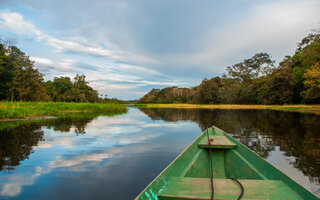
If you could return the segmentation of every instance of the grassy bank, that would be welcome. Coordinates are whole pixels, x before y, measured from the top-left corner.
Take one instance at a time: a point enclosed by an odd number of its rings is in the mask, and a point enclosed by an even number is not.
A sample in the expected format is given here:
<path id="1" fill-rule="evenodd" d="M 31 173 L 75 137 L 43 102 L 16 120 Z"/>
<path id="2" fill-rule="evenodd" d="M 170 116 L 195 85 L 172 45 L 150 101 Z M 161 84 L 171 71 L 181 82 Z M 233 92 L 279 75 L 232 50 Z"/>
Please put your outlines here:
<path id="1" fill-rule="evenodd" d="M 119 114 L 127 111 L 127 109 L 124 105 L 116 104 L 89 103 L 76 103 L 54 102 L 8 102 L 2 101 L 0 104 L 0 119 L 11 119 L 30 118 L 50 115 L 51 116 L 58 116 L 66 113 L 87 112 L 94 112 L 106 114 Z"/>
<path id="2" fill-rule="evenodd" d="M 216 105 L 212 104 L 208 105 L 194 104 L 136 104 L 137 107 L 159 108 L 181 108 L 192 109 L 196 108 L 211 109 L 267 109 L 283 111 L 301 112 L 306 113 L 311 113 L 320 114 L 320 105 L 233 105 L 229 104 L 225 105 Z"/>

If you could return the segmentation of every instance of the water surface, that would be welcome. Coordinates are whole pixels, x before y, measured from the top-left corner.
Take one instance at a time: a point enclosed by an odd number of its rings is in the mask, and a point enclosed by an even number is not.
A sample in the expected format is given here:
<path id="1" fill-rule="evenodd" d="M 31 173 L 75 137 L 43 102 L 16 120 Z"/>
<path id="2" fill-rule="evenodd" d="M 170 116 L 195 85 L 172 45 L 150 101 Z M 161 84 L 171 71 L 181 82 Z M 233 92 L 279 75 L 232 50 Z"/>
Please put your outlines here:
<path id="1" fill-rule="evenodd" d="M 127 114 L 110 117 L 103 116 L 95 117 L 72 117 L 23 123 L 0 123 L 0 199 L 133 199 L 151 181 L 209 125 L 215 125 L 228 132 L 315 194 L 320 195 L 320 186 L 319 182 L 320 172 L 320 117 L 316 115 L 262 110 L 217 110 L 195 109 L 144 109 L 130 108 Z"/>

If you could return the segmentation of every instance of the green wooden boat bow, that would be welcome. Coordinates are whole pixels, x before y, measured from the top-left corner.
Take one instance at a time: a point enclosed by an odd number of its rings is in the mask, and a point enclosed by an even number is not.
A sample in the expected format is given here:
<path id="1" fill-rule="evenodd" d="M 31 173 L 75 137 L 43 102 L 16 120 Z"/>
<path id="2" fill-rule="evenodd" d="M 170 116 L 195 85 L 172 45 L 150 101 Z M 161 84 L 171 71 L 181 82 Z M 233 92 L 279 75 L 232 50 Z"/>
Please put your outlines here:
<path id="1" fill-rule="evenodd" d="M 169 200 L 187 199 L 198 200 L 211 199 L 212 190 L 211 186 L 210 159 L 212 163 L 213 175 L 214 199 L 238 199 L 242 191 L 243 193 L 242 199 L 302 199 L 315 200 L 319 198 L 293 180 L 245 146 L 227 134 L 223 131 L 216 127 L 211 127 L 205 131 L 187 148 L 165 169 L 140 193 L 136 200 Z M 208 142 L 207 133 L 210 137 Z M 211 160 L 209 153 L 211 150 Z"/>

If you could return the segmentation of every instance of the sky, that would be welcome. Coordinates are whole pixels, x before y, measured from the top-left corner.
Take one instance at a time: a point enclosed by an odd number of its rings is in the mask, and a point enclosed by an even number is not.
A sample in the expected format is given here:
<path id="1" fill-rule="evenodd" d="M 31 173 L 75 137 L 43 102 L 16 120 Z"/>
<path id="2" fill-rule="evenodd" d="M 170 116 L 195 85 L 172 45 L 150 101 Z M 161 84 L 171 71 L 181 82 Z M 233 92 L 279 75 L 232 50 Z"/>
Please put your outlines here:
<path id="1" fill-rule="evenodd" d="M 126 100 L 138 99 L 153 88 L 162 88 L 171 86 L 190 87 L 200 84 L 203 78 L 209 78 L 222 75 L 225 71 L 226 67 L 251 57 L 256 53 L 263 52 L 269 53 L 278 63 L 287 55 L 293 54 L 299 41 L 310 33 L 320 30 L 320 0 L 230 0 L 226 1 L 214 0 L 200 0 L 196 1 L 184 0 L 126 0 L 44 0 L 0 0 L 0 39 L 11 41 L 29 56 L 46 80 L 52 80 L 56 77 L 65 76 L 72 78 L 77 74 L 84 74 L 91 87 L 110 98 L 118 98 Z"/>

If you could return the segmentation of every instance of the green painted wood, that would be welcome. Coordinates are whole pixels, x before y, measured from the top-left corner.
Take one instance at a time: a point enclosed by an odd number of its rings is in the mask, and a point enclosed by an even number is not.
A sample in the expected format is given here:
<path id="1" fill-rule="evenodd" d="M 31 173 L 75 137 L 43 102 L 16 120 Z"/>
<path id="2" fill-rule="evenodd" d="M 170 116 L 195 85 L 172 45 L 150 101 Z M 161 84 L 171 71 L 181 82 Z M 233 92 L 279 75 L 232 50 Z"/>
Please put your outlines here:
<path id="1" fill-rule="evenodd" d="M 225 163 L 224 161 L 225 157 L 224 155 L 225 151 L 221 150 L 217 150 L 212 152 L 213 170 L 213 177 L 216 178 L 221 179 L 226 178 L 225 169 Z M 210 177 L 210 174 L 209 176 L 206 177 Z M 207 159 L 209 160 L 208 157 Z"/>
<path id="2" fill-rule="evenodd" d="M 198 151 L 201 152 L 197 158 L 193 163 L 188 169 L 187 174 L 186 172 L 185 177 L 191 177 L 206 178 L 210 177 L 209 162 L 209 156 L 208 158 L 209 152 L 206 150 L 202 149 Z M 224 154 L 223 150 L 212 151 L 212 159 L 214 175 L 214 178 L 225 178 Z"/>
<path id="3" fill-rule="evenodd" d="M 186 175 L 197 162 L 199 162 L 198 157 L 199 159 L 199 157 L 202 152 L 200 149 L 194 156 L 190 163 L 188 164 L 180 175 L 180 177 L 182 177 L 186 176 Z M 205 171 L 204 169 L 203 171 Z"/>
<path id="4" fill-rule="evenodd" d="M 219 136 L 214 135 L 216 136 L 210 136 L 209 139 L 210 140 L 214 139 L 213 140 L 210 144 L 211 148 L 216 149 L 232 149 L 236 147 L 237 145 L 229 140 L 226 136 L 217 135 Z M 208 140 L 207 137 L 203 137 L 198 144 L 199 148 L 209 148 Z"/>
<path id="5" fill-rule="evenodd" d="M 180 178 L 174 177 L 169 179 L 166 185 L 161 188 L 158 194 L 159 199 L 210 199 L 211 195 L 210 180 L 209 178 Z M 285 184 L 281 181 L 277 180 L 253 180 L 239 179 L 244 188 L 244 194 L 242 199 L 271 199 L 294 200 L 302 199 L 298 194 Z M 228 179 L 215 179 L 213 183 L 215 188 L 214 199 L 237 199 L 241 192 L 239 185 L 232 180 Z"/>
<path id="6" fill-rule="evenodd" d="M 247 197 L 242 199 L 308 199 L 312 200 L 319 199 L 310 192 L 295 182 L 279 170 L 236 140 L 216 127 L 208 128 L 209 138 L 221 138 L 225 141 L 232 143 L 233 148 L 216 148 L 212 149 L 212 162 L 214 170 L 214 176 L 215 188 L 219 191 L 214 198 L 222 198 L 236 199 L 236 196 L 239 192 L 239 187 L 234 182 L 230 182 L 230 177 L 240 179 L 246 186 L 245 193 Z M 184 195 L 201 193 L 205 197 L 195 196 L 190 199 L 209 199 L 205 196 L 210 193 L 209 172 L 209 152 L 207 148 L 200 148 L 199 145 L 208 139 L 205 131 L 183 152 L 146 187 L 136 199 L 141 200 L 178 199 L 182 199 L 188 197 Z M 176 195 L 170 196 L 165 191 L 169 192 Z M 289 198 L 280 195 L 287 194 Z"/>
<path id="7" fill-rule="evenodd" d="M 269 178 L 266 178 L 264 174 L 261 172 L 252 164 L 240 154 L 236 151 L 234 150 L 230 150 L 225 153 L 225 159 L 226 173 L 226 177 L 230 178 L 245 179 L 262 179 L 266 180 Z"/>

